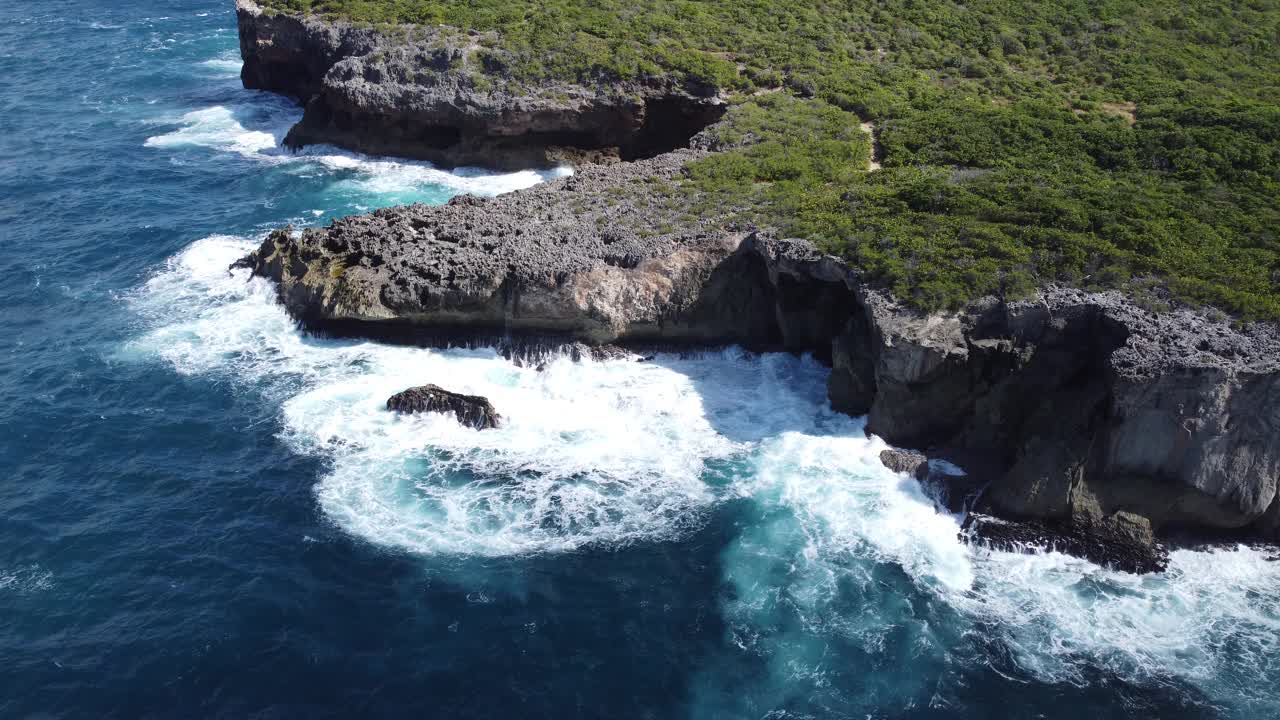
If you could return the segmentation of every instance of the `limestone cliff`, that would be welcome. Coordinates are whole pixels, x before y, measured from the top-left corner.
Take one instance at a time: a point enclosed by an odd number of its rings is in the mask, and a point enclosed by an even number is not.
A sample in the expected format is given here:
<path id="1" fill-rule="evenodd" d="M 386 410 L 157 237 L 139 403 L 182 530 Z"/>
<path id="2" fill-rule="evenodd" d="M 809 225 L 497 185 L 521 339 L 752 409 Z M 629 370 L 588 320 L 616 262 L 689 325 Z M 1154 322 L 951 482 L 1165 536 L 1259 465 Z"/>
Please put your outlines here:
<path id="1" fill-rule="evenodd" d="M 406 26 L 380 30 L 306 16 L 274 13 L 249 0 L 236 0 L 244 86 L 292 95 L 305 106 L 304 116 L 285 139 L 290 147 L 326 143 L 364 152 L 426 159 L 446 166 L 469 165 L 519 169 L 552 165 L 566 158 L 640 158 L 676 148 L 723 113 L 725 105 L 714 88 L 694 86 L 661 76 L 621 84 L 601 77 L 590 81 L 519 80 L 509 72 L 509 58 L 486 37 L 437 27 Z"/>

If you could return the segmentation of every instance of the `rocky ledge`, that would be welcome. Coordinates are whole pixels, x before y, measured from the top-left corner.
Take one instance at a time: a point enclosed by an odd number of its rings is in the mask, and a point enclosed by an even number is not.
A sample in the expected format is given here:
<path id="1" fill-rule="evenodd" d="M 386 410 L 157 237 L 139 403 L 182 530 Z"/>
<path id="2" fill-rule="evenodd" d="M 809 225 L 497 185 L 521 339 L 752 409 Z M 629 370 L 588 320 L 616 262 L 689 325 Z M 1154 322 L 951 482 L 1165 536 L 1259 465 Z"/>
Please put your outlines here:
<path id="1" fill-rule="evenodd" d="M 1013 522 L 977 512 L 967 514 L 961 533 L 969 542 L 1002 551 L 1031 553 L 1049 550 L 1092 559 L 1097 563 L 1138 573 L 1163 571 L 1169 563 L 1166 548 L 1154 537 L 1149 521 L 1144 517 L 1120 511 L 1101 524 L 1079 523 L 1065 524 L 1028 520 Z"/>
<path id="2" fill-rule="evenodd" d="M 553 165 L 568 159 L 631 159 L 651 156 L 686 144 L 691 136 L 723 115 L 725 105 L 715 89 L 660 76 L 621 84 L 602 77 L 595 81 L 517 80 L 510 71 L 511 57 L 484 34 L 453 32 L 441 27 L 405 26 L 381 30 L 342 22 L 270 11 L 249 0 L 236 0 L 244 87 L 274 91 L 295 97 L 305 106 L 304 116 L 284 140 L 292 148 L 324 142 L 363 152 L 425 159 L 446 166 L 469 165 L 517 169 Z"/>
<path id="3" fill-rule="evenodd" d="M 752 348 L 811 352 L 832 364 L 828 393 L 834 408 L 868 416 L 868 430 L 892 443 L 958 461 L 988 485 L 978 510 L 1004 518 L 1030 520 L 1068 540 L 1062 547 L 1139 571 L 1160 565 L 1155 538 L 1176 530 L 1280 540 L 1280 338 L 1273 324 L 1240 327 L 1188 310 L 1149 312 L 1121 294 L 1052 287 L 1025 301 L 982 300 L 957 313 L 922 314 L 897 302 L 839 259 L 819 254 L 807 243 L 705 218 L 681 220 L 679 208 L 651 201 L 649 188 L 680 185 L 683 165 L 707 151 L 687 149 L 636 162 L 584 167 L 577 175 L 494 199 L 458 197 L 446 205 L 393 208 L 335 221 L 327 228 L 275 232 L 241 264 L 276 282 L 282 304 L 313 330 L 405 339 L 472 333 L 526 333 L 588 343 L 739 343 Z M 1151 554 L 1096 550 L 1117 537 Z M 1001 530 L 991 541 L 1009 547 L 1016 534 Z"/>

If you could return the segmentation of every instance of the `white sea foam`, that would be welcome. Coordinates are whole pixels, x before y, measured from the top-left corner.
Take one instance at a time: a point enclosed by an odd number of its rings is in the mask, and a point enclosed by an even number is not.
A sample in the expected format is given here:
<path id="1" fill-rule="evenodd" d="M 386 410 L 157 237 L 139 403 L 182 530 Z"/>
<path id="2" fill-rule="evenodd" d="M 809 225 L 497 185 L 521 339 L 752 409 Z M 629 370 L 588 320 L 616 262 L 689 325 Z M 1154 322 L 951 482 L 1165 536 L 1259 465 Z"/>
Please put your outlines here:
<path id="1" fill-rule="evenodd" d="M 866 600 L 884 592 L 871 564 L 888 562 L 903 568 L 917 587 L 954 607 L 968 623 L 1000 638 L 1021 670 L 1046 682 L 1086 684 L 1099 669 L 1138 684 L 1172 678 L 1202 686 L 1212 697 L 1225 676 L 1243 683 L 1231 693 L 1274 706 L 1263 687 L 1280 672 L 1280 563 L 1268 561 L 1264 552 L 1246 547 L 1174 552 L 1168 572 L 1137 577 L 1056 553 L 1028 555 L 965 547 L 957 538 L 958 519 L 937 508 L 914 480 L 887 472 L 878 462 L 879 442 L 841 437 L 812 437 L 789 433 L 763 443 L 754 475 L 737 486 L 767 510 L 765 521 L 745 532 L 725 554 L 726 578 L 737 590 L 725 612 L 743 648 L 761 653 L 773 669 L 778 697 L 797 691 L 790 681 L 805 675 L 821 675 L 826 658 L 826 634 L 835 632 L 873 655 L 887 651 L 880 643 L 897 628 L 921 621 L 877 612 L 887 602 Z M 916 630 L 925 646 L 932 643 L 932 630 L 922 623 Z M 794 612 L 799 624 L 789 631 L 779 617 Z M 850 593 L 862 598 L 863 610 L 849 609 Z"/>
<path id="2" fill-rule="evenodd" d="M 1203 551 L 1175 550 L 1167 573 L 1138 576 L 1106 570 L 1087 562 L 1055 553 L 1024 555 L 983 551 L 976 557 L 976 591 L 951 600 L 975 618 L 994 621 L 1022 667 L 1044 680 L 1085 684 L 1084 669 L 1100 666 L 1131 681 L 1146 681 L 1171 676 L 1202 684 L 1226 676 L 1260 681 L 1280 673 L 1280 567 L 1257 550 L 1243 547 Z"/>
<path id="3" fill-rule="evenodd" d="M 231 76 L 238 76 L 244 63 L 240 59 L 228 56 L 203 61 L 199 64 L 202 68 L 206 68 L 220 75 Z"/>
<path id="4" fill-rule="evenodd" d="M 880 439 L 867 439 L 850 427 L 850 432 L 832 436 L 814 436 L 788 432 L 763 444 L 754 476 L 739 487 L 763 503 L 785 506 L 804 528 L 806 539 L 805 556 L 809 559 L 830 559 L 848 554 L 899 563 L 920 581 L 934 581 L 950 589 L 967 590 L 974 580 L 967 548 L 957 541 L 957 519 L 941 512 L 916 481 L 887 470 L 879 460 L 879 452 L 887 447 Z"/>
<path id="5" fill-rule="evenodd" d="M 179 372 L 221 378 L 282 405 L 282 439 L 295 449 L 329 461 L 315 491 L 320 508 L 344 530 L 379 545 L 420 553 L 508 555 L 679 538 L 720 503 L 744 498 L 758 509 L 759 522 L 744 527 L 723 556 L 725 579 L 735 590 L 725 612 L 734 643 L 767 659 L 773 678 L 760 692 L 784 694 L 825 686 L 828 638 L 837 637 L 871 655 L 896 652 L 889 639 L 909 625 L 919 658 L 939 658 L 970 631 L 1000 640 L 1022 671 L 1047 682 L 1082 683 L 1099 667 L 1135 683 L 1173 678 L 1262 704 L 1280 662 L 1280 565 L 1247 548 L 1174 552 L 1169 572 L 1139 578 L 1054 553 L 1023 555 L 968 548 L 957 539 L 958 519 L 938 509 L 913 479 L 887 471 L 877 460 L 883 442 L 862 436 L 862 422 L 830 412 L 823 395 L 824 370 L 811 360 L 730 352 L 654 362 L 553 363 L 542 373 L 512 365 L 489 351 L 444 351 L 306 339 L 278 306 L 268 284 L 225 269 L 255 244 L 250 239 L 219 236 L 198 241 L 173 259 L 131 299 L 150 329 L 131 347 L 135 354 L 161 358 Z M 399 417 L 382 409 L 386 397 L 404 387 L 431 381 L 489 397 L 508 420 L 501 430 L 473 431 L 444 416 Z M 904 616 L 901 581 L 953 611 L 961 628 L 930 628 L 927 616 Z M 1230 690 L 1215 686 L 1224 677 L 1238 678 Z"/>
<path id="6" fill-rule="evenodd" d="M 200 241 L 173 259 L 133 300 L 156 327 L 135 344 L 133 351 L 160 356 L 182 373 L 219 375 L 247 384 L 283 403 L 284 439 L 299 451 L 328 457 L 334 466 L 316 488 L 321 507 L 345 529 L 379 543 L 415 551 L 496 554 L 570 549 L 592 542 L 620 543 L 676 536 L 697 523 L 698 513 L 715 499 L 701 478 L 704 461 L 733 454 L 739 445 L 711 427 L 695 384 L 700 361 L 666 364 L 554 362 L 543 372 L 517 367 L 488 351 L 440 351 L 360 343 L 326 342 L 304 338 L 275 302 L 268 284 L 225 272 L 229 263 L 253 247 L 248 240 L 219 236 Z M 406 387 L 432 381 L 446 382 L 451 389 L 488 395 L 507 419 L 503 429 L 480 432 L 465 428 L 446 416 L 398 417 L 383 408 L 386 397 Z"/>
<path id="7" fill-rule="evenodd" d="M 47 590 L 53 586 L 53 573 L 35 564 L 21 566 L 9 569 L 0 570 L 0 592 L 10 592 L 20 594 L 29 594 Z"/>
<path id="8" fill-rule="evenodd" d="M 348 170 L 357 172 L 356 177 L 340 182 L 339 188 L 375 196 L 386 197 L 408 193 L 423 187 L 440 186 L 463 192 L 485 196 L 492 196 L 533 186 L 543 181 L 572 174 L 572 170 L 566 167 L 543 171 L 528 170 L 505 173 L 494 173 L 477 168 L 459 168 L 451 172 L 438 169 L 428 163 L 374 158 L 345 152 L 328 146 L 306 150 L 296 157 L 301 160 L 315 162 L 333 170 Z"/>
<path id="9" fill-rule="evenodd" d="M 263 151 L 276 148 L 284 134 L 278 127 L 272 130 L 251 130 L 246 128 L 229 107 L 215 106 L 186 113 L 180 119 L 181 128 L 171 132 L 151 137 L 144 142 L 145 146 L 153 148 L 171 148 L 187 146 L 211 147 L 247 156 L 260 155 Z"/>
<path id="10" fill-rule="evenodd" d="M 492 196 L 533 186 L 545 180 L 572 174 L 569 168 L 495 173 L 477 168 L 459 168 L 453 171 L 441 170 L 426 162 L 375 158 L 326 146 L 311 146 L 295 153 L 282 148 L 281 144 L 290 127 L 299 119 L 299 111 L 282 99 L 263 96 L 243 105 L 219 105 L 189 112 L 168 120 L 165 124 L 178 125 L 176 129 L 149 137 L 144 144 L 149 148 L 173 150 L 193 147 L 234 154 L 271 166 L 289 165 L 292 172 L 326 174 L 333 178 L 333 190 L 353 195 L 378 197 L 384 205 L 416 201 L 422 191 L 444 188 L 453 192 Z M 222 63 L 231 61 L 213 60 L 205 64 Z"/>
<path id="11" fill-rule="evenodd" d="M 688 378 L 669 368 L 650 366 L 637 369 L 625 361 L 594 364 L 552 363 L 543 373 L 514 367 L 491 353 L 452 352 L 380 356 L 367 376 L 305 392 L 285 405 L 287 435 L 301 451 L 321 449 L 335 456 L 334 471 L 318 487 L 321 506 L 344 526 L 381 544 L 428 552 L 499 554 L 572 549 L 588 542 L 623 543 L 672 537 L 696 523 L 699 511 L 714 499 L 700 478 L 705 459 L 732 452 L 733 446 L 710 429 Z M 385 398 L 399 389 L 435 378 L 447 378 L 451 389 L 487 395 L 504 414 L 505 426 L 497 431 L 471 431 L 446 416 L 398 417 L 384 410 Z"/>

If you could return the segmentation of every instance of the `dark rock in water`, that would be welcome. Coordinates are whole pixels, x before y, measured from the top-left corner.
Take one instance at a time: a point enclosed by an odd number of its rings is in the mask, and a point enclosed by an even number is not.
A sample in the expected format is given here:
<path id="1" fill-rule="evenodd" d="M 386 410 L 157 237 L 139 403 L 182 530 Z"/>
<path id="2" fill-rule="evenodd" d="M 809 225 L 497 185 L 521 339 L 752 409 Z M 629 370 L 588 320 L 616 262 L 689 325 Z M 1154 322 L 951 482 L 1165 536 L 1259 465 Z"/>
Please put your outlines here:
<path id="1" fill-rule="evenodd" d="M 999 550 L 1017 552 L 1034 552 L 1038 550 L 1052 550 L 1083 558 L 1104 566 L 1131 573 L 1162 572 L 1168 565 L 1167 549 L 1155 541 L 1150 524 L 1144 517 L 1124 512 L 1120 512 L 1085 528 L 1050 522 L 1005 520 L 978 513 L 969 514 L 960 533 L 965 541 Z"/>
<path id="2" fill-rule="evenodd" d="M 881 451 L 879 458 L 886 467 L 895 472 L 907 473 L 922 481 L 928 479 L 930 470 L 926 456 L 916 451 L 892 448 Z"/>
<path id="3" fill-rule="evenodd" d="M 407 389 L 390 397 L 386 404 L 388 410 L 407 413 L 435 412 L 440 413 L 452 413 L 460 423 L 480 430 L 495 428 L 501 424 L 501 417 L 490 402 L 484 397 L 461 394 L 449 391 L 432 384 Z"/>

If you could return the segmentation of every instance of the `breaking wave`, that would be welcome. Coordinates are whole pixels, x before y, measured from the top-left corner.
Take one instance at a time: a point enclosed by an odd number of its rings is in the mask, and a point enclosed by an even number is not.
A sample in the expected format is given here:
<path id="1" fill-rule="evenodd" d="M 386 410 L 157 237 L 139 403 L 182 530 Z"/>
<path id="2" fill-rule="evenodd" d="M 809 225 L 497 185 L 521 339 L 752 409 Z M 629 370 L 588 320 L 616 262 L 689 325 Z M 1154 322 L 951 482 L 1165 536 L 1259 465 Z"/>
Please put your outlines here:
<path id="1" fill-rule="evenodd" d="M 175 152 L 196 149 L 231 154 L 299 174 L 327 176 L 333 192 L 367 196 L 382 205 L 422 201 L 440 202 L 457 193 L 492 196 L 533 186 L 546 180 L 571 174 L 570 168 L 495 173 L 479 168 L 459 168 L 452 171 L 441 170 L 426 162 L 375 158 L 326 146 L 309 147 L 296 153 L 283 148 L 281 144 L 290 127 L 299 119 L 299 110 L 285 99 L 259 95 L 251 102 L 209 107 L 184 113 L 166 124 L 178 126 L 167 132 L 151 136 L 144 143 L 147 147 Z"/>

